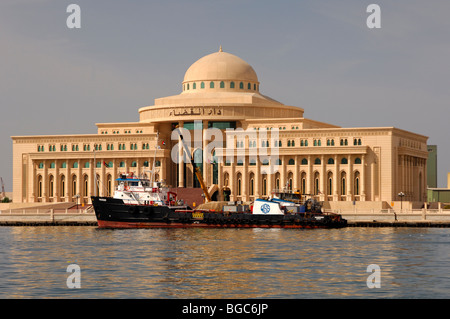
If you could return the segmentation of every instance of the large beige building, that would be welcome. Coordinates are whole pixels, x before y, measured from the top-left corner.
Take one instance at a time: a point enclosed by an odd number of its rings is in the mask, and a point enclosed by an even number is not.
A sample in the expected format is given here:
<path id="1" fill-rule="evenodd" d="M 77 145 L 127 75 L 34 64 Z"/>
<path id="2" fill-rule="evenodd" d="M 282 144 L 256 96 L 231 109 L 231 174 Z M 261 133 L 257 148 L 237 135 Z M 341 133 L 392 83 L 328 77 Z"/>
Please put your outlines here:
<path id="1" fill-rule="evenodd" d="M 246 201 L 269 196 L 273 189 L 286 187 L 325 201 L 399 201 L 399 192 L 407 194 L 403 200 L 426 201 L 427 137 L 393 127 L 363 127 L 345 128 L 305 118 L 303 108 L 285 105 L 260 93 L 260 81 L 253 68 L 243 60 L 221 50 L 203 57 L 190 66 L 184 76 L 181 94 L 156 99 L 154 105 L 139 108 L 139 122 L 123 123 L 99 123 L 97 134 L 75 135 L 13 136 L 13 202 L 47 202 L 74 201 L 79 197 L 87 204 L 93 194 L 108 195 L 113 192 L 115 180 L 120 173 L 149 174 L 152 168 L 156 178 L 171 187 L 199 187 L 190 164 L 176 163 L 171 155 L 182 154 L 181 143 L 170 135 L 176 126 L 188 129 L 192 136 L 200 136 L 200 141 L 190 151 L 201 169 L 209 191 L 214 198 Z M 211 142 L 208 128 L 220 129 L 227 141 L 212 149 L 207 146 Z M 253 155 L 257 150 L 278 153 L 278 158 L 267 161 Z M 232 148 L 234 156 L 222 159 L 221 155 L 230 154 L 224 147 Z M 279 164 L 277 171 L 273 173 L 265 169 L 274 164 Z"/>

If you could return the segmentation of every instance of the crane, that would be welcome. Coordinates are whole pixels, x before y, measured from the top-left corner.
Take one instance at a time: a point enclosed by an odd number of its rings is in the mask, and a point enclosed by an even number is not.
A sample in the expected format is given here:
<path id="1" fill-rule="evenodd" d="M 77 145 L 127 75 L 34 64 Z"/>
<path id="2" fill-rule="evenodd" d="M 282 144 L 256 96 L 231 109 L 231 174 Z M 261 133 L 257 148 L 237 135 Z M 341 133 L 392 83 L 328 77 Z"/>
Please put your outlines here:
<path id="1" fill-rule="evenodd" d="M 195 165 L 193 157 L 189 154 L 187 146 L 185 142 L 178 126 L 177 124 L 176 129 L 178 134 L 181 140 L 183 147 L 184 150 L 187 154 L 190 159 L 191 164 L 194 170 L 194 172 L 196 176 L 205 195 L 206 200 L 207 202 L 211 202 L 212 201 L 201 173 L 200 168 Z"/>

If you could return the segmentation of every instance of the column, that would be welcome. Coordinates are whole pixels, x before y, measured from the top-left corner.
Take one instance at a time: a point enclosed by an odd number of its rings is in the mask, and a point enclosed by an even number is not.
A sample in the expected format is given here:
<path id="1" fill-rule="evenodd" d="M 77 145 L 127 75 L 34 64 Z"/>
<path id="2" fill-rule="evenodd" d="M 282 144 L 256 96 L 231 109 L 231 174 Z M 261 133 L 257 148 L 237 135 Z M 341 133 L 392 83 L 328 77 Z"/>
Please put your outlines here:
<path id="1" fill-rule="evenodd" d="M 282 190 L 286 187 L 287 183 L 286 170 L 287 163 L 286 162 L 286 156 L 281 155 L 281 156 L 278 157 L 281 159 L 282 166 L 281 164 L 280 177 L 280 189 Z"/>
<path id="2" fill-rule="evenodd" d="M 333 185 L 333 201 L 339 201 L 339 193 L 338 191 L 340 178 L 338 162 L 338 157 L 336 154 L 334 157 L 334 166 Z"/>
<path id="3" fill-rule="evenodd" d="M 306 194 L 312 195 L 313 193 L 314 188 L 311 187 L 314 180 L 314 176 L 312 176 L 313 172 L 312 168 L 312 161 L 311 163 L 312 158 L 309 154 L 308 157 L 308 167 L 307 171 L 308 171 L 306 179 Z"/>
<path id="4" fill-rule="evenodd" d="M 300 159 L 298 155 L 294 156 L 294 161 L 295 161 L 293 177 L 293 183 L 292 188 L 293 192 L 296 192 L 300 190 L 299 177 L 299 159 Z"/>
<path id="5" fill-rule="evenodd" d="M 60 194 L 60 187 L 61 185 L 59 173 L 59 165 L 60 165 L 59 161 L 55 159 L 55 164 L 54 189 L 54 202 L 60 202 L 60 197 L 61 195 L 64 196 L 64 194 Z"/>
<path id="6" fill-rule="evenodd" d="M 48 174 L 48 168 L 47 166 L 48 164 L 46 160 L 43 160 L 44 170 L 43 169 L 42 184 L 43 191 L 42 194 L 42 202 L 48 202 L 48 181 L 49 183 Z"/>
<path id="7" fill-rule="evenodd" d="M 184 187 L 184 177 L 185 179 L 184 172 L 184 162 L 183 160 L 184 156 L 184 151 L 182 142 L 180 137 L 179 136 L 178 143 L 179 158 L 178 169 L 178 187 Z M 184 124 L 184 121 L 180 121 L 179 124 L 179 128 L 182 128 Z"/>
<path id="8" fill-rule="evenodd" d="M 320 193 L 319 199 L 322 201 L 326 200 L 327 192 L 326 188 L 327 180 L 327 176 L 325 166 L 325 158 L 323 154 L 321 157 L 321 167 L 320 171 L 319 188 L 321 195 Z"/>
<path id="9" fill-rule="evenodd" d="M 254 183 L 254 197 L 256 198 L 260 198 L 262 189 L 262 178 L 260 166 L 260 161 L 258 157 L 256 157 L 256 162 L 255 175 L 254 173 L 255 178 Z"/>
<path id="10" fill-rule="evenodd" d="M 160 174 L 160 180 L 163 181 L 167 186 L 167 159 L 166 157 L 162 157 L 161 159 Z"/>
<path id="11" fill-rule="evenodd" d="M 102 159 L 100 160 L 101 164 L 101 172 L 100 177 L 101 179 L 99 196 L 106 196 L 107 194 L 107 189 L 106 191 L 107 186 L 106 177 L 106 168 L 104 164 L 102 163 L 106 160 Z"/>
<path id="12" fill-rule="evenodd" d="M 68 159 L 67 161 L 66 159 L 65 181 L 66 179 L 65 195 L 67 203 L 72 201 L 71 193 L 70 189 L 71 190 L 73 186 L 72 183 L 72 179 L 70 173 L 70 163 Z"/>
<path id="13" fill-rule="evenodd" d="M 352 201 L 353 199 L 353 190 L 352 185 L 353 187 L 353 182 L 352 161 L 352 157 L 349 153 L 348 158 L 348 163 L 347 182 L 347 199 L 348 201 Z"/>
<path id="14" fill-rule="evenodd" d="M 206 137 L 207 133 L 208 126 L 208 122 L 206 119 L 202 124 L 202 146 L 203 166 L 203 175 L 204 181 L 207 187 L 212 184 L 212 180 L 210 179 L 211 175 L 210 173 L 210 169 L 212 165 L 208 162 L 209 157 L 210 159 L 210 154 L 207 153 L 207 148 L 208 142 Z"/>
<path id="15" fill-rule="evenodd" d="M 365 159 L 365 155 L 363 153 L 361 160 L 361 166 L 362 168 L 360 174 L 360 179 L 361 197 L 361 201 L 365 201 L 366 199 L 366 191 L 365 187 L 366 173 Z"/>
<path id="16" fill-rule="evenodd" d="M 230 201 L 235 201 L 237 196 L 237 191 L 236 187 L 237 183 L 236 176 L 236 167 L 235 158 L 233 158 L 233 160 L 231 164 L 231 172 L 229 176 L 230 190 L 231 194 L 230 195 Z"/>

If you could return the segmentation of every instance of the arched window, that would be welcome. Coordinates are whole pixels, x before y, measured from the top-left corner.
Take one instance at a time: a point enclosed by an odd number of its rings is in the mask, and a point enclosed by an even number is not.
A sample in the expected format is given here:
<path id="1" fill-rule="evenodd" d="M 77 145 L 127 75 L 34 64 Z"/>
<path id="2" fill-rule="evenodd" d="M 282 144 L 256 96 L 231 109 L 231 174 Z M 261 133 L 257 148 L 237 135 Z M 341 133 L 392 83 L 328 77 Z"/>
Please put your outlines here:
<path id="1" fill-rule="evenodd" d="M 276 165 L 282 165 L 282 160 L 281 159 L 277 159 L 276 161 Z"/>
<path id="2" fill-rule="evenodd" d="M 119 167 L 125 167 L 125 162 L 121 161 L 123 162 L 120 162 Z"/>
<path id="3" fill-rule="evenodd" d="M 263 185 L 262 190 L 262 195 L 267 195 L 267 178 L 263 178 L 263 183 L 262 187 Z"/>
<path id="4" fill-rule="evenodd" d="M 88 196 L 89 187 L 88 186 L 89 182 L 88 184 L 88 177 L 86 174 L 84 177 L 84 191 L 83 193 L 85 197 Z"/>
<path id="5" fill-rule="evenodd" d="M 321 164 L 321 160 L 318 158 L 316 158 L 314 164 L 317 164 L 315 165 L 320 164 Z"/>
<path id="6" fill-rule="evenodd" d="M 78 162 L 74 162 L 73 164 L 73 168 L 78 168 Z"/>
<path id="7" fill-rule="evenodd" d="M 64 162 L 61 164 L 61 168 L 66 168 L 67 166 L 66 162 Z"/>
<path id="8" fill-rule="evenodd" d="M 300 146 L 304 146 L 304 140 L 301 140 L 301 142 Z"/>
<path id="9" fill-rule="evenodd" d="M 193 83 L 193 88 L 195 91 L 196 87 L 196 83 Z"/>
<path id="10" fill-rule="evenodd" d="M 292 146 L 294 147 L 295 145 L 295 140 L 292 140 L 291 145 Z"/>
<path id="11" fill-rule="evenodd" d="M 144 167 L 148 167 L 149 166 L 149 162 L 148 161 L 144 161 L 143 165 Z"/>
<path id="12" fill-rule="evenodd" d="M 354 163 L 357 164 L 361 164 L 361 159 L 360 158 L 356 158 Z"/>
<path id="13" fill-rule="evenodd" d="M 359 172 L 355 172 L 354 183 L 354 195 L 360 195 L 360 176 Z"/>
<path id="14" fill-rule="evenodd" d="M 332 186 L 333 182 L 332 177 L 329 177 L 328 180 L 328 195 L 332 195 Z"/>
<path id="15" fill-rule="evenodd" d="M 101 168 L 102 166 L 100 161 L 97 161 L 96 166 L 96 168 Z"/>
<path id="16" fill-rule="evenodd" d="M 160 167 L 161 165 L 161 161 L 157 160 L 156 162 L 155 160 L 155 167 Z"/>
<path id="17" fill-rule="evenodd" d="M 43 192 L 42 183 L 42 176 L 39 176 L 38 179 L 38 197 L 42 197 L 42 190 Z"/>
<path id="18" fill-rule="evenodd" d="M 308 146 L 308 140 L 305 140 L 305 146 Z"/>
<path id="19" fill-rule="evenodd" d="M 289 159 L 288 164 L 289 165 L 295 165 L 295 160 L 293 159 Z"/>
<path id="20" fill-rule="evenodd" d="M 318 140 L 318 146 L 321 146 L 321 140 Z"/>
<path id="21" fill-rule="evenodd" d="M 220 88 L 225 88 L 225 84 L 224 81 L 221 81 L 220 84 Z"/>
<path id="22" fill-rule="evenodd" d="M 334 164 L 335 163 L 333 158 L 329 158 L 328 160 L 328 164 Z"/>
<path id="23" fill-rule="evenodd" d="M 346 174 L 344 171 L 341 176 L 341 195 L 346 195 Z"/>
<path id="24" fill-rule="evenodd" d="M 200 86 L 202 90 L 203 88 L 204 90 L 205 86 L 204 81 L 203 83 L 202 81 Z"/>
<path id="25" fill-rule="evenodd" d="M 358 145 L 362 145 L 361 139 L 358 139 Z"/>
<path id="26" fill-rule="evenodd" d="M 342 158 L 341 163 L 342 164 L 348 164 L 348 162 L 347 158 Z"/>
<path id="27" fill-rule="evenodd" d="M 210 83 L 210 88 L 214 88 L 214 83 L 212 80 Z"/>
<path id="28" fill-rule="evenodd" d="M 235 87 L 235 83 L 233 82 L 230 83 L 230 88 L 234 89 Z"/>
<path id="29" fill-rule="evenodd" d="M 189 82 L 187 85 L 187 90 L 191 89 L 190 88 Z"/>
<path id="30" fill-rule="evenodd" d="M 60 184 L 61 192 L 60 192 L 62 197 L 65 197 L 65 177 L 63 174 L 61 177 Z"/>
<path id="31" fill-rule="evenodd" d="M 308 164 L 308 160 L 305 158 L 303 158 L 301 162 L 301 165 L 307 165 Z"/>
<path id="32" fill-rule="evenodd" d="M 287 145 L 289 148 L 291 146 L 291 142 L 292 141 L 288 140 Z"/>
<path id="33" fill-rule="evenodd" d="M 77 176 L 75 175 L 73 175 L 72 180 L 72 196 L 75 196 L 77 193 Z"/>
<path id="34" fill-rule="evenodd" d="M 318 195 L 319 193 L 319 182 L 320 178 L 319 177 L 319 173 L 316 173 L 314 179 L 314 195 Z"/>
<path id="35" fill-rule="evenodd" d="M 244 89 L 244 85 L 243 82 L 239 82 L 241 83 L 239 85 L 240 89 Z"/>
<path id="36" fill-rule="evenodd" d="M 90 163 L 89 162 L 85 162 L 84 167 L 85 168 L 89 168 L 90 167 Z"/>
<path id="37" fill-rule="evenodd" d="M 55 168 L 55 164 L 53 161 L 50 165 L 50 168 Z"/>
<path id="38" fill-rule="evenodd" d="M 248 83 L 248 88 L 247 86 L 248 90 L 251 90 L 251 83 Z"/>
<path id="39" fill-rule="evenodd" d="M 49 196 L 52 197 L 54 196 L 54 178 L 52 174 L 49 178 Z"/>
<path id="40" fill-rule="evenodd" d="M 111 160 L 108 164 L 108 167 L 111 168 L 113 167 L 113 163 Z"/>

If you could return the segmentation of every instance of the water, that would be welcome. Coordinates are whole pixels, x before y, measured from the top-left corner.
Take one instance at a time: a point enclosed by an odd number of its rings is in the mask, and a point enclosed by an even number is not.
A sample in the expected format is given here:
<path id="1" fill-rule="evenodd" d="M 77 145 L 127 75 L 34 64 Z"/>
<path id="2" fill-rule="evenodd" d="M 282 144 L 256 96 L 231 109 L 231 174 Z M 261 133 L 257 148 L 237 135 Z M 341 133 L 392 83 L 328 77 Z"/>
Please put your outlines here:
<path id="1" fill-rule="evenodd" d="M 226 298 L 450 298 L 450 230 L 443 228 L 350 228 L 331 230 L 239 229 L 153 229 L 105 230 L 94 227 L 0 227 L 0 298 Z M 81 268 L 81 289 L 68 289 L 66 282 L 68 277 L 67 266 L 74 263 Z M 380 268 L 381 287 L 369 289 L 367 285 L 367 266 L 376 263 Z"/>

